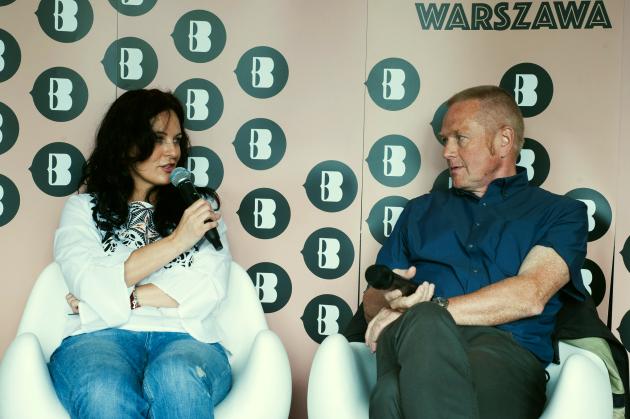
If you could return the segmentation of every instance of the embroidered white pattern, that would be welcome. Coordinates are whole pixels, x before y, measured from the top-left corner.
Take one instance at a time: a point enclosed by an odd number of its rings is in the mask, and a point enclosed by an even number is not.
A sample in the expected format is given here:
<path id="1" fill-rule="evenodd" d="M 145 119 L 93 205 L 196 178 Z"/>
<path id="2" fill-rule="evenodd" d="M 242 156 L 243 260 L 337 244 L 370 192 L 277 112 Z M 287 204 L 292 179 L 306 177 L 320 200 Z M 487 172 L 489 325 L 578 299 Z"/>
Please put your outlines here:
<path id="1" fill-rule="evenodd" d="M 119 245 L 124 245 L 131 249 L 135 250 L 162 238 L 156 228 L 153 218 L 153 208 L 149 203 L 135 201 L 129 204 L 129 209 L 127 222 L 115 229 L 109 234 L 101 230 L 101 234 L 104 239 L 102 243 L 104 251 L 109 255 L 113 254 Z M 191 266 L 193 259 L 193 254 L 198 250 L 198 246 L 194 246 L 192 249 L 181 254 L 176 258 L 165 266 L 165 268 L 170 268 L 175 265 L 187 267 Z"/>

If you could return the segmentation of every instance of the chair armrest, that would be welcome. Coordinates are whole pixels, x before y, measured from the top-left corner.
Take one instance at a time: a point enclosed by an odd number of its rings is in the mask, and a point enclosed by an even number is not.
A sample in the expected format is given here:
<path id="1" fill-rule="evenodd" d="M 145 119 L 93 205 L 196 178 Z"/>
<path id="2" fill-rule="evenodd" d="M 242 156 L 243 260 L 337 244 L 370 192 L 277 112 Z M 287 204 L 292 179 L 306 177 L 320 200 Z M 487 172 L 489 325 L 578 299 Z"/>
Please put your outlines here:
<path id="1" fill-rule="evenodd" d="M 68 419 L 69 417 L 56 395 L 39 341 L 33 333 L 25 333 L 17 336 L 7 349 L 0 365 L 0 418 L 5 419 L 15 418 L 32 419 L 46 418 L 53 419 Z"/>
<path id="2" fill-rule="evenodd" d="M 290 367 L 286 351 L 277 335 L 266 328 L 258 333 L 251 348 L 248 358 L 242 369 L 234 372 L 232 388 L 225 399 L 217 406 L 215 413 L 216 419 L 254 418 L 263 419 L 286 419 L 289 415 L 292 388 Z"/>
<path id="3" fill-rule="evenodd" d="M 364 344 L 349 344 L 345 337 L 339 334 L 329 336 L 322 342 L 315 355 L 309 376 L 307 402 L 308 414 L 309 419 L 359 419 L 368 418 L 369 400 L 370 394 L 376 378 L 375 366 L 376 364 L 374 356 Z"/>
<path id="4" fill-rule="evenodd" d="M 591 358 L 585 354 L 575 353 L 566 358 L 563 362 L 559 376 L 541 419 L 560 419 L 564 418 L 581 419 L 586 419 L 612 417 L 612 394 L 607 371 L 603 361 L 595 357 Z"/>

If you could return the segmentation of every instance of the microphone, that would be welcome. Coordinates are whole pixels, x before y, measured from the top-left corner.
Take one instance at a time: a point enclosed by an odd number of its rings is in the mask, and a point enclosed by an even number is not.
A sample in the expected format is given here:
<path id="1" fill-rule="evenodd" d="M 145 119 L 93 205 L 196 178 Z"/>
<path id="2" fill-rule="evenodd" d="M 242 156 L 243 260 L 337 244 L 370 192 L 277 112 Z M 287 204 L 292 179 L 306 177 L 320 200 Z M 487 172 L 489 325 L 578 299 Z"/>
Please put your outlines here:
<path id="1" fill-rule="evenodd" d="M 407 296 L 411 294 L 416 290 L 418 285 L 393 272 L 390 268 L 384 265 L 375 264 L 368 267 L 365 273 L 365 278 L 369 285 L 376 289 L 386 290 L 399 289 L 401 290 L 403 295 Z"/>
<path id="2" fill-rule="evenodd" d="M 191 180 L 191 173 L 183 167 L 176 167 L 170 175 L 170 183 L 177 188 L 187 206 L 189 206 L 196 201 L 201 198 L 201 197 L 194 186 Z M 217 251 L 223 248 L 219 235 L 216 228 L 212 228 L 204 234 L 205 238 L 212 244 Z"/>

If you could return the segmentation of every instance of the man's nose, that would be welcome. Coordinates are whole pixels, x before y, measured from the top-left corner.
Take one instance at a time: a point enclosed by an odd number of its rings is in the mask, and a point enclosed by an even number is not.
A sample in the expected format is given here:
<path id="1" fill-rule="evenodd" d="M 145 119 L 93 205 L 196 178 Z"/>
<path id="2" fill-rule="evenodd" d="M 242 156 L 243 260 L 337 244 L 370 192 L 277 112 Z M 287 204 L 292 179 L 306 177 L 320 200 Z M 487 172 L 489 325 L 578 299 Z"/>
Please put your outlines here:
<path id="1" fill-rule="evenodd" d="M 448 160 L 449 159 L 455 157 L 457 148 L 454 141 L 447 139 L 445 139 L 443 145 L 443 157 Z"/>

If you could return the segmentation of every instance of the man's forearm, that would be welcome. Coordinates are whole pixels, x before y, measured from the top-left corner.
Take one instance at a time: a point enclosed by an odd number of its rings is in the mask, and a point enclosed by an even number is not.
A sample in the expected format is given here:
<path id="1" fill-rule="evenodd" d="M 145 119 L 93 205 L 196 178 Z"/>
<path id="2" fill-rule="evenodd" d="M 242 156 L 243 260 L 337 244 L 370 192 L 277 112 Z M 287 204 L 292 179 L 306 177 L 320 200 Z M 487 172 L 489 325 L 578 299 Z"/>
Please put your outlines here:
<path id="1" fill-rule="evenodd" d="M 506 323 L 520 319 L 534 316 L 541 313 L 545 305 L 538 302 L 536 297 L 537 289 L 536 283 L 530 278 L 515 276 L 486 287 L 474 292 L 449 299 L 448 310 L 458 325 L 492 326 Z"/>
<path id="2" fill-rule="evenodd" d="M 480 289 L 472 293 L 451 298 L 448 309 L 457 324 L 462 325 L 497 325 L 540 314 L 543 310 L 547 301 L 569 281 L 569 273 L 567 265 L 553 249 L 541 246 L 535 246 L 528 254 L 517 276 L 508 278 Z"/>

